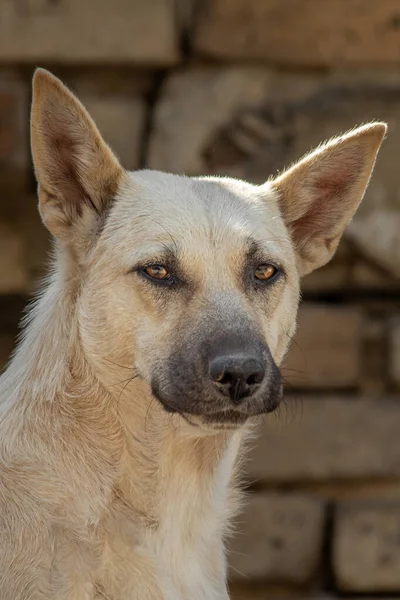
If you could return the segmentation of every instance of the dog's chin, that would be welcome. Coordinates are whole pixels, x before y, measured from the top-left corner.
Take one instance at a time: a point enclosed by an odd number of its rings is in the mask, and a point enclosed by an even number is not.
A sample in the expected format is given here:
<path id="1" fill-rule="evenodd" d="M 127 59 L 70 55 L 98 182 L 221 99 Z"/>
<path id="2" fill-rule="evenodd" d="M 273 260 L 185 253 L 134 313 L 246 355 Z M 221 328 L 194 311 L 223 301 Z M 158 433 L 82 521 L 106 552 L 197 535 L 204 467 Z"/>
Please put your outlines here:
<path id="1" fill-rule="evenodd" d="M 152 393 L 166 412 L 172 414 L 179 415 L 183 422 L 196 429 L 207 432 L 228 431 L 233 431 L 241 428 L 249 421 L 266 414 L 273 412 L 279 405 L 283 396 L 282 382 L 278 379 L 273 385 L 252 397 L 245 398 L 241 404 L 235 406 L 225 397 L 209 394 L 197 401 L 191 400 L 189 395 L 182 395 L 181 390 L 172 389 L 168 391 L 156 381 L 152 381 Z"/>
<path id="2" fill-rule="evenodd" d="M 262 407 L 258 406 L 252 410 L 250 409 L 246 411 L 238 409 L 210 410 L 205 410 L 200 413 L 189 412 L 183 408 L 182 410 L 171 406 L 165 399 L 157 398 L 166 412 L 179 415 L 188 425 L 206 432 L 231 431 L 238 430 L 250 421 L 272 412 L 278 407 L 282 399 L 282 395 L 278 394 L 264 403 Z"/>
<path id="3" fill-rule="evenodd" d="M 217 413 L 199 415 L 195 415 L 182 413 L 181 416 L 186 422 L 193 426 L 201 429 L 207 432 L 230 431 L 237 430 L 247 423 L 251 416 L 235 411 L 231 410 Z"/>
<path id="4" fill-rule="evenodd" d="M 161 405 L 167 413 L 179 415 L 184 422 L 191 427 L 201 431 L 209 433 L 221 431 L 231 431 L 239 429 L 242 426 L 249 420 L 250 416 L 246 414 L 231 410 L 232 411 L 222 411 L 218 413 L 202 414 L 196 414 L 175 409 L 170 406 L 164 401 L 159 400 Z"/>

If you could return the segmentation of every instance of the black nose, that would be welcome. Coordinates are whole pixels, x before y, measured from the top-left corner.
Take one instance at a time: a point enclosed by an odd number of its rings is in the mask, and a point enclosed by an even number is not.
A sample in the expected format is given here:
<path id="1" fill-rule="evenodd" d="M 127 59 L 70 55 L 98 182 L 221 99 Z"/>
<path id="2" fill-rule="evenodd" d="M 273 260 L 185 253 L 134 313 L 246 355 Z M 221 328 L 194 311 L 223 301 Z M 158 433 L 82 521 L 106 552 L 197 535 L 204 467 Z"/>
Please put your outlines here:
<path id="1" fill-rule="evenodd" d="M 233 403 L 237 405 L 245 398 L 254 393 L 263 379 L 265 374 L 265 370 L 260 360 L 254 357 L 244 354 L 237 354 L 235 355 L 229 355 L 219 356 L 212 359 L 209 364 L 209 372 L 211 380 L 222 390 L 227 391 Z"/>

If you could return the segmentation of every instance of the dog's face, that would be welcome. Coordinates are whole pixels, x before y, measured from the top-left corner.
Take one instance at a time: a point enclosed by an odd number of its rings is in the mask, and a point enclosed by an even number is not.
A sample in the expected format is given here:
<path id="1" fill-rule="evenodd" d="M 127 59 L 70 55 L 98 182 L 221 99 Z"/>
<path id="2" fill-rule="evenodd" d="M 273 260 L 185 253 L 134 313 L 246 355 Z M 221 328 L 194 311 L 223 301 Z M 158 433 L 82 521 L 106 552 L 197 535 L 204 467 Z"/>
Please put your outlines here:
<path id="1" fill-rule="evenodd" d="M 93 326 L 89 337 L 99 347 L 99 332 L 108 331 L 101 353 L 108 352 L 108 345 L 127 339 L 122 356 L 115 347 L 113 355 L 126 364 L 127 359 L 150 384 L 154 395 L 167 410 L 183 413 L 191 420 L 201 418 L 209 422 L 240 423 L 250 416 L 267 412 L 276 407 L 281 397 L 281 381 L 278 367 L 294 329 L 299 293 L 299 279 L 294 251 L 272 191 L 266 205 L 265 193 L 254 186 L 230 180 L 184 178 L 155 172 L 145 171 L 129 175 L 109 214 L 89 268 L 84 298 L 89 303 L 101 296 L 100 309 L 85 310 L 86 328 Z"/>
<path id="2" fill-rule="evenodd" d="M 32 128 L 33 157 L 39 184 L 40 208 L 43 220 L 68 255 L 69 277 L 79 280 L 78 303 L 80 335 L 86 358 L 102 379 L 109 365 L 124 365 L 145 380 L 165 410 L 181 414 L 188 422 L 208 428 L 236 427 L 251 417 L 274 410 L 281 398 L 282 388 L 279 367 L 295 329 L 300 276 L 326 263 L 334 253 L 343 230 L 364 194 L 377 152 L 386 129 L 383 124 L 371 124 L 335 140 L 311 154 L 277 178 L 261 186 L 224 178 L 189 178 L 149 171 L 129 173 L 123 170 L 79 102 L 55 78 L 41 70 L 35 76 Z"/>

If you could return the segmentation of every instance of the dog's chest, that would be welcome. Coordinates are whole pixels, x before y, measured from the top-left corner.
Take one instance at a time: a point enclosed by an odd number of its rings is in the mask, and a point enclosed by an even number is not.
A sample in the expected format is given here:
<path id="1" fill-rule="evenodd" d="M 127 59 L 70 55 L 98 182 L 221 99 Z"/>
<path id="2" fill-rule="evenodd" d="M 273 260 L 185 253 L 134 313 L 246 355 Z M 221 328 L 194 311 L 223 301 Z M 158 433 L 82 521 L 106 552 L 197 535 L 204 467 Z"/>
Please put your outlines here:
<path id="1" fill-rule="evenodd" d="M 182 600 L 189 597 L 193 600 L 216 600 L 227 598 L 225 584 L 225 562 L 222 539 L 228 510 L 228 487 L 237 450 L 232 444 L 206 479 L 204 473 L 195 469 L 187 471 L 184 475 L 178 470 L 171 472 L 167 483 L 159 492 L 156 498 L 148 498 L 148 512 L 144 510 L 146 502 L 138 512 L 135 508 L 134 498 L 120 491 L 116 498 L 105 529 L 106 537 L 99 580 L 106 598 L 147 598 L 169 600 Z"/>

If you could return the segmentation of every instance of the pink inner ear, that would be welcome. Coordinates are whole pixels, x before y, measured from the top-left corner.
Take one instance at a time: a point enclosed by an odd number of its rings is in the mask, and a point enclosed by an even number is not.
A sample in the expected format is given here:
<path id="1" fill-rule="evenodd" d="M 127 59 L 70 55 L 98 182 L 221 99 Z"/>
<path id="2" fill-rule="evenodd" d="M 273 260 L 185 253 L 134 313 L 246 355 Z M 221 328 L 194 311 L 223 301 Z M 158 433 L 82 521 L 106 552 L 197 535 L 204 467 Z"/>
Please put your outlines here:
<path id="1" fill-rule="evenodd" d="M 309 189 L 309 196 L 311 200 L 304 215 L 291 224 L 291 232 L 299 247 L 300 252 L 310 238 L 319 237 L 328 239 L 335 235 L 337 225 L 340 223 L 347 208 L 345 200 L 350 188 L 352 184 L 352 179 L 351 168 L 342 168 L 341 173 L 333 172 L 327 175 L 321 176 L 314 180 Z"/>
<path id="2" fill-rule="evenodd" d="M 316 195 L 322 195 L 326 199 L 346 193 L 356 178 L 364 160 L 363 152 L 359 148 L 355 147 L 348 149 L 340 147 L 336 148 L 320 161 L 316 160 L 311 169 L 312 182 L 310 186 L 314 188 Z M 321 196 L 320 201 L 324 200 Z"/>
<path id="3" fill-rule="evenodd" d="M 315 202 L 323 202 L 333 198 L 333 197 L 344 194 L 348 189 L 351 184 L 351 174 L 346 172 L 341 174 L 332 173 L 331 175 L 319 178 L 314 184 L 316 198 Z"/>

